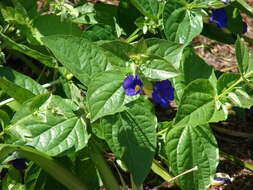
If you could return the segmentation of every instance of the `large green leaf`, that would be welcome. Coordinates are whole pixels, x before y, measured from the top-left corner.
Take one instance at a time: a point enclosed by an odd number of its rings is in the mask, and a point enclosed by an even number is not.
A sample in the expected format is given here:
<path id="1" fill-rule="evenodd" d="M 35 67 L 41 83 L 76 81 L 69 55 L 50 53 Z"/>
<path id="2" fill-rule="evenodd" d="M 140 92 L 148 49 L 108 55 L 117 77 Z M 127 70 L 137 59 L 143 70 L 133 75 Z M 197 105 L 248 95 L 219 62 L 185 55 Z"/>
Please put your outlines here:
<path id="1" fill-rule="evenodd" d="M 140 99 L 129 105 L 129 109 L 111 116 L 104 117 L 101 122 L 101 125 L 104 129 L 105 139 L 112 150 L 116 155 L 120 159 L 124 162 L 131 173 L 132 173 L 135 184 L 138 186 L 142 183 L 149 172 L 153 158 L 155 154 L 156 144 L 156 132 L 157 120 L 155 116 L 151 111 L 151 106 L 149 101 L 144 99 Z"/>
<path id="2" fill-rule="evenodd" d="M 37 60 L 46 66 L 50 67 L 54 67 L 56 65 L 57 61 L 52 57 L 44 54 L 36 50 L 29 48 L 29 47 L 22 44 L 19 44 L 14 41 L 5 35 L 0 31 L 0 39 L 3 40 L 4 43 L 7 49 L 11 49 L 19 52 L 29 56 Z"/>
<path id="3" fill-rule="evenodd" d="M 179 73 L 171 63 L 166 61 L 166 60 L 159 57 L 150 55 L 150 58 L 142 64 L 141 63 L 140 70 L 145 77 L 155 80 L 164 80 L 172 78 L 177 76 Z"/>
<path id="4" fill-rule="evenodd" d="M 68 170 L 64 168 L 60 165 L 53 159 L 44 153 L 35 150 L 30 147 L 21 146 L 8 144 L 0 144 L 0 160 L 1 160 L 10 154 L 10 153 L 17 152 L 19 153 L 26 158 L 33 161 L 37 164 L 44 170 L 61 183 L 67 187 L 72 190 L 89 190 L 89 188 L 84 185 L 82 181 L 81 181 Z"/>
<path id="5" fill-rule="evenodd" d="M 247 73 L 248 71 L 248 69 L 251 63 L 252 66 L 253 62 L 251 56 L 248 49 L 243 40 L 238 37 L 235 46 L 236 44 L 236 54 L 237 62 L 239 69 L 240 73 L 243 75 Z"/>
<path id="6" fill-rule="evenodd" d="M 207 123 L 212 117 L 215 111 L 215 91 L 213 87 L 210 82 L 206 79 L 197 79 L 192 82 L 186 87 L 182 96 L 176 116 L 174 125 L 178 126 L 183 125 L 183 126 L 187 125 L 188 126 L 194 126 Z"/>
<path id="7" fill-rule="evenodd" d="M 82 34 L 83 37 L 91 41 L 95 42 L 101 40 L 116 40 L 118 39 L 116 35 L 113 30 L 113 29 L 110 25 L 106 25 L 98 24 L 96 25 L 94 25 L 85 30 Z"/>
<path id="8" fill-rule="evenodd" d="M 167 1 L 164 7 L 163 12 L 163 22 L 164 24 L 171 15 L 173 11 L 180 8 L 185 7 L 187 6 L 187 2 L 186 1 L 170 0 L 171 1 Z"/>
<path id="9" fill-rule="evenodd" d="M 174 88 L 175 88 L 176 101 L 180 101 L 181 98 L 185 87 L 191 82 L 197 79 L 208 79 L 215 88 L 217 80 L 214 71 L 214 69 L 209 65 L 200 57 L 196 54 L 192 48 L 186 48 L 182 59 L 181 62 L 181 66 L 182 74 L 179 76 L 173 79 Z"/>
<path id="10" fill-rule="evenodd" d="M 39 150 L 51 155 L 55 156 L 61 154 L 66 153 L 66 151 L 77 151 L 83 148 L 88 142 L 89 136 L 86 130 L 86 124 L 80 115 L 78 108 L 72 101 L 64 99 L 60 97 L 51 95 L 39 95 L 23 105 L 24 109 L 21 110 L 15 114 L 12 120 L 10 125 L 5 129 L 5 132 L 15 136 L 26 144 L 34 147 Z"/>
<path id="11" fill-rule="evenodd" d="M 164 24 L 164 31 L 167 39 L 181 44 L 187 44 L 192 41 L 192 39 L 201 33 L 203 26 L 202 16 L 200 10 L 186 10 L 183 8 L 179 8 L 181 9 L 176 9 L 168 18 Z"/>
<path id="12" fill-rule="evenodd" d="M 118 17 L 117 16 L 117 11 L 118 7 L 113 5 L 101 3 L 96 3 L 94 6 L 95 11 L 96 13 L 95 17 L 99 24 L 100 23 L 109 25 L 114 26 L 114 18 Z"/>
<path id="13" fill-rule="evenodd" d="M 33 22 L 33 26 L 36 27 L 43 37 L 44 36 L 48 36 L 58 34 L 63 34 L 67 35 L 80 36 L 82 32 L 80 28 L 77 26 L 65 20 L 61 20 L 60 16 L 58 16 L 47 14 L 48 15 L 43 15 L 36 18 Z"/>
<path id="14" fill-rule="evenodd" d="M 51 50 L 59 61 L 77 78 L 87 87 L 91 79 L 95 74 L 105 71 L 110 66 L 110 62 L 102 49 L 93 43 L 83 38 L 76 37 L 72 36 L 60 35 L 55 35 L 51 36 L 45 37 L 43 39 L 44 44 Z"/>
<path id="15" fill-rule="evenodd" d="M 122 84 L 126 76 L 125 74 L 119 71 L 108 71 L 101 74 L 99 74 L 93 78 L 88 87 L 87 97 L 91 120 L 92 122 L 104 116 L 109 115 L 116 114 L 114 113 L 120 112 L 126 109 L 125 104 L 129 103 L 129 102 L 137 99 L 139 95 L 135 96 L 130 96 L 126 95 L 122 86 Z"/>
<path id="16" fill-rule="evenodd" d="M 19 86 L 16 84 L 10 81 L 0 77 L 0 88 L 5 92 L 11 97 L 18 101 L 20 103 L 22 103 L 31 98 L 34 97 L 34 94 L 28 90 Z"/>
<path id="17" fill-rule="evenodd" d="M 184 54 L 183 67 L 183 72 L 184 76 L 185 84 L 186 85 L 195 80 L 200 78 L 205 79 L 209 79 L 209 80 L 214 87 L 216 87 L 216 84 L 217 80 L 215 76 L 213 67 L 209 65 L 200 57 L 194 52 L 194 50 L 189 48 Z"/>
<path id="18" fill-rule="evenodd" d="M 47 90 L 44 88 L 38 83 L 31 78 L 27 76 L 10 69 L 5 67 L 0 67 L 0 78 L 4 78 L 4 79 L 9 81 L 19 86 L 28 90 L 35 95 L 44 94 L 42 93 L 47 93 Z M 14 89 L 11 90 L 15 91 Z"/>
<path id="19" fill-rule="evenodd" d="M 159 7 L 159 5 L 158 0 L 130 0 L 133 5 L 144 15 L 152 19 L 152 18 L 156 18 L 158 13 Z"/>
<path id="20" fill-rule="evenodd" d="M 172 128 L 168 133 L 166 139 L 166 152 L 172 174 L 176 176 L 196 166 L 198 167 L 197 171 L 194 171 L 180 177 L 179 178 L 179 183 L 180 187 L 184 190 L 194 189 L 195 190 L 206 190 L 208 186 L 211 182 L 211 180 L 215 173 L 219 160 L 218 150 L 216 141 L 209 126 L 206 125 L 202 126 L 181 126 Z"/>
<path id="21" fill-rule="evenodd" d="M 174 67 L 178 69 L 180 64 L 180 59 L 181 59 L 184 47 L 183 45 L 169 41 L 161 39 L 153 38 L 145 40 L 145 41 L 148 47 L 146 51 L 146 54 L 152 54 L 160 56 L 167 60 L 168 62 L 172 63 Z"/>
<path id="22" fill-rule="evenodd" d="M 125 61 L 129 61 L 129 57 L 128 54 L 133 51 L 133 46 L 131 44 L 121 41 L 110 41 L 112 42 L 107 42 L 101 45 L 101 47 L 102 47 L 106 50 L 110 52 L 119 58 Z"/>

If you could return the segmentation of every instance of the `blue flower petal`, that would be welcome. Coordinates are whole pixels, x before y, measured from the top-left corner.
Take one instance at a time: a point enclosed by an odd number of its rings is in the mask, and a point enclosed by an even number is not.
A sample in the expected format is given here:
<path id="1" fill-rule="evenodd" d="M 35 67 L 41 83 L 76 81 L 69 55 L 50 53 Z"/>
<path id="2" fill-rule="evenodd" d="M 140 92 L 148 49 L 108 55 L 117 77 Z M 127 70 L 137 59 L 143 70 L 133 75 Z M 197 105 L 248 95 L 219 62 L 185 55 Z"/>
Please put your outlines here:
<path id="1" fill-rule="evenodd" d="M 163 81 L 155 82 L 154 85 L 153 89 L 152 98 L 154 102 L 154 103 L 158 104 L 164 108 L 170 107 L 169 106 L 169 102 L 173 100 L 174 98 L 174 90 L 169 80 L 165 80 Z"/>
<path id="2" fill-rule="evenodd" d="M 218 26 L 216 27 L 223 28 L 227 27 L 227 24 L 228 20 L 226 12 L 224 8 L 220 8 L 222 9 L 212 9 L 211 12 L 212 10 L 212 15 L 209 19 L 209 22 L 214 23 Z"/>
<path id="3" fill-rule="evenodd" d="M 247 23 L 243 22 L 243 34 L 247 32 L 248 30 L 248 28 Z"/>
<path id="4" fill-rule="evenodd" d="M 143 84 L 139 77 L 140 76 L 136 76 L 130 75 L 126 77 L 123 82 L 122 86 L 125 90 L 125 93 L 128 95 L 133 96 L 138 94 L 142 92 L 143 88 Z"/>
<path id="5" fill-rule="evenodd" d="M 14 167 L 18 170 L 22 170 L 26 169 L 26 166 L 27 168 L 25 161 L 26 163 L 26 159 L 20 158 L 13 160 L 8 163 L 13 165 L 13 167 Z"/>
<path id="6" fill-rule="evenodd" d="M 229 178 L 225 178 L 218 177 L 214 178 L 214 180 L 223 182 L 225 184 L 230 184 L 231 182 L 231 181 Z"/>

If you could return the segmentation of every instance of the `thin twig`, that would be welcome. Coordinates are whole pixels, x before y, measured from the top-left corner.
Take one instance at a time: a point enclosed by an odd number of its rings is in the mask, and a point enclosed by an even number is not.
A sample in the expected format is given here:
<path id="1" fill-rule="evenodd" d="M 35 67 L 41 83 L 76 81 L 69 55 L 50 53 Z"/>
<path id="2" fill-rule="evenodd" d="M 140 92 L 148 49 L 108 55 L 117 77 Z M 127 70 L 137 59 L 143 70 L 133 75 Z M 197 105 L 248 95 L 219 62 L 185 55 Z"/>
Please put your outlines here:
<path id="1" fill-rule="evenodd" d="M 169 183 L 173 181 L 182 176 L 194 171 L 198 170 L 198 166 L 195 166 L 195 167 L 185 171 L 185 172 L 182 173 L 174 177 L 168 181 Z"/>

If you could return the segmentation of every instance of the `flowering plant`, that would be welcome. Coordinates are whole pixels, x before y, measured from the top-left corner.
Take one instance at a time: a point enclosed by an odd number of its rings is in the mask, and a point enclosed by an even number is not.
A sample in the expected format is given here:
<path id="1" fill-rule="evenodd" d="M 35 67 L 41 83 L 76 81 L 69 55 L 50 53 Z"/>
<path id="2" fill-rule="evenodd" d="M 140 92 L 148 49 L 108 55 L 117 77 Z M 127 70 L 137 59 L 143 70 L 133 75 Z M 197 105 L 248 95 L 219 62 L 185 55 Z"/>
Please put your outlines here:
<path id="1" fill-rule="evenodd" d="M 242 0 L 227 1 L 215 0 L 129 0 L 94 2 L 82 1 L 78 3 L 41 1 L 8 0 L 0 3 L 0 38 L 1 42 L 0 77 L 0 120 L 1 132 L 0 157 L 1 161 L 0 176 L 2 190 L 12 186 L 16 189 L 28 190 L 55 189 L 87 190 L 100 188 L 101 184 L 108 190 L 129 189 L 140 190 L 147 185 L 144 181 L 151 171 L 169 183 L 173 183 L 183 190 L 204 190 L 212 186 L 219 160 L 219 149 L 210 124 L 227 120 L 230 107 L 250 108 L 253 104 L 253 65 L 252 56 L 245 42 L 252 43 L 251 39 L 244 35 L 247 31 L 247 23 L 241 18 L 241 12 L 253 17 L 252 8 Z M 217 71 L 195 52 L 197 48 L 192 40 L 201 35 L 222 43 L 235 44 L 238 73 L 230 73 Z M 14 60 L 21 60 L 25 66 L 16 70 L 14 65 L 9 64 Z M 160 118 L 159 111 L 174 113 L 164 119 Z M 230 180 L 217 177 L 223 184 Z M 57 7 L 56 13 L 52 7 Z"/>

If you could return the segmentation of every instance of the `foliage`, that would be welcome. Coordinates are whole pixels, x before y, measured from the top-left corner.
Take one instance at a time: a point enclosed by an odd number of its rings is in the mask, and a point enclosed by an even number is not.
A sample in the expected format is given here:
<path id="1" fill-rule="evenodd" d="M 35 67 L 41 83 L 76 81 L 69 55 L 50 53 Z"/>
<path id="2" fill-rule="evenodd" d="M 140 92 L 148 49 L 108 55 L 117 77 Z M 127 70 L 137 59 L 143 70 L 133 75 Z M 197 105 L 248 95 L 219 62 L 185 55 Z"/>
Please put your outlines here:
<path id="1" fill-rule="evenodd" d="M 218 146 L 209 124 L 226 120 L 228 116 L 228 105 L 246 108 L 253 106 L 253 58 L 244 40 L 253 41 L 242 34 L 247 29 L 239 13 L 245 13 L 252 17 L 253 9 L 243 0 L 226 1 L 214 0 L 133 0 L 105 1 L 98 3 L 83 1 L 74 4 L 63 1 L 41 1 L 39 8 L 36 0 L 7 0 L 0 3 L 0 57 L 0 113 L 1 139 L 0 150 L 1 168 L 1 189 L 40 190 L 53 188 L 77 190 L 96 189 L 103 184 L 107 190 L 127 189 L 126 176 L 131 178 L 131 187 L 137 190 L 142 188 L 145 179 L 152 170 L 160 176 L 176 176 L 195 167 L 198 169 L 176 178 L 175 183 L 183 190 L 205 190 L 210 186 L 219 162 Z M 223 43 L 235 44 L 238 73 L 219 73 L 196 54 L 192 40 L 200 34 Z M 161 122 L 156 109 L 175 111 L 175 117 L 167 117 L 165 122 Z M 11 163 L 18 158 L 26 158 L 27 168 L 23 168 L 21 173 Z M 113 173 L 102 153 L 112 153 L 117 162 L 111 165 L 118 174 Z M 157 164 L 155 158 L 164 163 L 167 168 L 153 169 Z M 22 63 L 17 70 L 13 63 L 20 59 Z M 216 16 L 217 12 L 222 12 L 223 16 Z"/>

